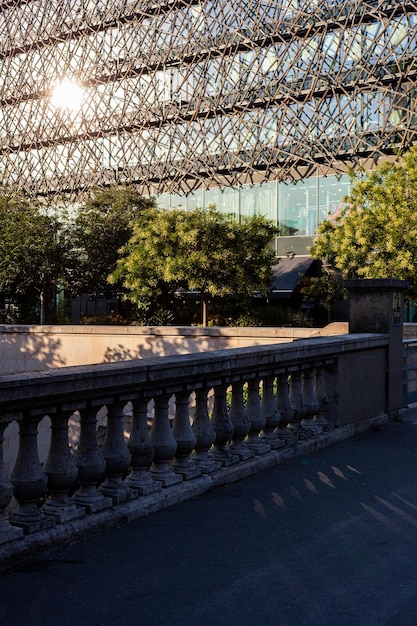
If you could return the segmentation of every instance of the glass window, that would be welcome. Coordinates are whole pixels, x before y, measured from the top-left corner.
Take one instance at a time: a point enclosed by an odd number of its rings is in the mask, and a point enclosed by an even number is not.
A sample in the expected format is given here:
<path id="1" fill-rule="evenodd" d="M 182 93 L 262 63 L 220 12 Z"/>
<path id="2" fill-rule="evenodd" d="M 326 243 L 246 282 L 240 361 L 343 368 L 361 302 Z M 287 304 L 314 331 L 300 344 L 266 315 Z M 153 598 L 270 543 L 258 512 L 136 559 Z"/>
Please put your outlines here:
<path id="1" fill-rule="evenodd" d="M 201 190 L 197 190 L 192 192 L 187 195 L 186 200 L 186 206 L 188 211 L 191 211 L 195 209 L 204 207 L 204 192 L 201 188 Z"/>
<path id="2" fill-rule="evenodd" d="M 250 217 L 262 215 L 276 223 L 277 221 L 277 183 L 271 182 L 260 185 L 246 185 L 241 188 L 240 193 L 240 217 Z"/>
<path id="3" fill-rule="evenodd" d="M 406 17 L 402 17 L 394 20 L 392 24 L 388 29 L 389 43 L 392 47 L 395 54 L 400 54 L 407 49 L 409 29 L 408 24 Z"/>
<path id="4" fill-rule="evenodd" d="M 335 32 L 331 32 L 326 35 L 322 45 L 323 67 L 325 71 L 335 71 L 339 69 L 340 65 L 340 57 L 341 37 L 340 33 Z"/>
<path id="5" fill-rule="evenodd" d="M 155 196 L 158 208 L 165 209 L 169 209 L 170 207 L 170 194 L 166 193 L 167 194 L 162 194 Z"/>
<path id="6" fill-rule="evenodd" d="M 319 223 L 327 219 L 333 219 L 341 213 L 344 205 L 344 199 L 349 193 L 351 185 L 349 175 L 343 175 L 341 176 L 331 176 L 320 178 L 318 182 L 319 190 L 319 204 L 318 221 Z"/>
<path id="7" fill-rule="evenodd" d="M 362 105 L 363 103 L 362 113 L 363 129 L 366 131 L 372 131 L 377 130 L 383 126 L 384 122 L 384 96 L 381 92 L 365 93 L 362 94 Z"/>
<path id="8" fill-rule="evenodd" d="M 317 223 L 317 179 L 314 178 L 303 181 L 299 181 L 295 184 L 289 183 L 280 183 L 279 188 L 278 223 L 282 227 L 284 235 L 310 235 L 316 233 Z"/>
<path id="9" fill-rule="evenodd" d="M 350 67 L 353 65 L 358 63 L 362 58 L 363 53 L 362 42 L 362 35 L 359 29 L 349 29 L 345 31 L 344 36 L 343 64 L 346 67 Z"/>
<path id="10" fill-rule="evenodd" d="M 171 194 L 171 207 L 172 209 L 176 209 L 185 210 L 186 208 L 186 199 L 184 195 L 182 194 Z"/>
<path id="11" fill-rule="evenodd" d="M 239 213 L 239 190 L 231 187 L 229 188 L 221 189 L 217 188 L 206 190 L 204 198 L 205 208 L 214 204 L 216 208 L 219 212 L 237 217 Z"/>

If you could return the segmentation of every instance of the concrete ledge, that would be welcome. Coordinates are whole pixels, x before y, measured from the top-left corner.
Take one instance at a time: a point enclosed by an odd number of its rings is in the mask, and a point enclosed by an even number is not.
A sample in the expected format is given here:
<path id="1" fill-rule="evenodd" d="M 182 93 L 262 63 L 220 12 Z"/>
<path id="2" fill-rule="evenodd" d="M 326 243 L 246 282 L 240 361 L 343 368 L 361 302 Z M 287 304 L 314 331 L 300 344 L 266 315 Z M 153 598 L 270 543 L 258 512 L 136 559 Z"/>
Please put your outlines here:
<path id="1" fill-rule="evenodd" d="M 214 488 L 243 480 L 263 470 L 271 468 L 300 456 L 309 455 L 335 444 L 354 437 L 368 430 L 381 427 L 389 422 L 387 414 L 381 414 L 365 421 L 340 427 L 328 432 L 249 460 L 230 467 L 223 468 L 210 475 L 205 475 L 176 485 L 151 495 L 138 498 L 120 506 L 78 520 L 57 525 L 51 529 L 26 536 L 0 546 L 0 571 L 25 560 L 29 559 L 45 551 L 58 548 L 79 541 L 85 540 L 88 535 L 100 533 L 112 528 L 118 527 L 139 518 L 203 494 Z"/>
<path id="2" fill-rule="evenodd" d="M 0 325 L 0 375 L 21 372 L 35 372 L 70 366 L 77 366 L 192 353 L 199 353 L 207 351 L 284 343 L 311 337 L 337 335 L 348 333 L 347 324 L 333 324 L 323 329 L 288 327 L 234 327 L 116 326 L 48 325 L 43 326 L 17 325 Z"/>

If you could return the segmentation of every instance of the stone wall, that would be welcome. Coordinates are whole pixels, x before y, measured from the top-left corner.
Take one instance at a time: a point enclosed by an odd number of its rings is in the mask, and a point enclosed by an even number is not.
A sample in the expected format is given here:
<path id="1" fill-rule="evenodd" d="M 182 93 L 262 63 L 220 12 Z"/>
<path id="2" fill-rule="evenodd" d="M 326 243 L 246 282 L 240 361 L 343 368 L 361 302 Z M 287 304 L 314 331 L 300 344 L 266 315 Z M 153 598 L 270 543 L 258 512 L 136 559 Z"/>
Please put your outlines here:
<path id="1" fill-rule="evenodd" d="M 0 346 L 0 375 L 12 373 L 41 371 L 58 367 L 106 363 L 157 356 L 167 356 L 231 348 L 248 347 L 288 342 L 313 336 L 324 336 L 347 333 L 347 325 L 335 323 L 323 329 L 287 327 L 255 328 L 203 328 L 199 327 L 85 326 L 80 325 L 44 326 L 4 325 L 0 326 L 1 339 Z"/>

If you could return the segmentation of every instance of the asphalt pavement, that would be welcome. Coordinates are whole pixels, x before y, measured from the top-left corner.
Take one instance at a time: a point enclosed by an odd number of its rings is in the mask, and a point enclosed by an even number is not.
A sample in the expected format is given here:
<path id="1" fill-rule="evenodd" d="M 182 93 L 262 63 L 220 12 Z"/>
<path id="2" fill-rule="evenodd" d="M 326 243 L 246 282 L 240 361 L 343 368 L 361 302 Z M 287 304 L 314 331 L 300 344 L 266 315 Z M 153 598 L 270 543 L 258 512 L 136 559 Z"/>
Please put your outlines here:
<path id="1" fill-rule="evenodd" d="M 417 409 L 405 410 L 402 422 L 394 422 L 311 455 L 293 460 L 232 485 L 220 488 L 100 535 L 86 536 L 84 542 L 42 555 L 0 573 L 0 626 L 356 626 L 417 626 Z"/>

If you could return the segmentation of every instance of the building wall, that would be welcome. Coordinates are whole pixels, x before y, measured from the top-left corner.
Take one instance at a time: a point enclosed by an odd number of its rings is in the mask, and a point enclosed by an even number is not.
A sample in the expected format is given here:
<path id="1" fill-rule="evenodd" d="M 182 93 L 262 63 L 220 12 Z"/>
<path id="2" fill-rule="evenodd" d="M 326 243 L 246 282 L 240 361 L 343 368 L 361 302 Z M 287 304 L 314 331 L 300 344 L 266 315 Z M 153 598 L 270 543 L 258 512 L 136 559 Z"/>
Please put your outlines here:
<path id="1" fill-rule="evenodd" d="M 344 196 L 327 201 L 328 182 L 316 183 L 323 177 L 345 174 L 349 166 L 373 166 L 379 160 L 409 146 L 416 139 L 417 9 L 415 2 L 374 0 L 368 4 L 346 0 L 324 3 L 301 0 L 252 0 L 246 1 L 212 0 L 141 3 L 123 0 L 23 2 L 11 0 L 3 5 L 0 20 L 0 137 L 1 143 L 0 180 L 13 187 L 24 188 L 28 194 L 52 196 L 55 202 L 81 200 L 92 186 L 136 181 L 144 194 L 190 194 L 188 204 L 212 197 L 222 204 L 233 203 L 234 189 L 242 185 L 237 212 L 241 215 L 262 211 L 302 235 L 312 234 L 324 213 Z M 306 179 L 305 186 L 292 188 L 288 181 Z"/>

